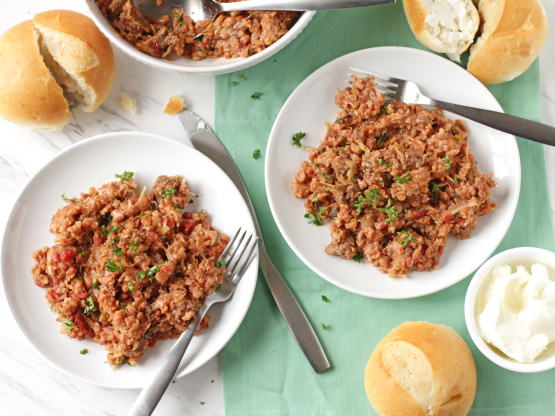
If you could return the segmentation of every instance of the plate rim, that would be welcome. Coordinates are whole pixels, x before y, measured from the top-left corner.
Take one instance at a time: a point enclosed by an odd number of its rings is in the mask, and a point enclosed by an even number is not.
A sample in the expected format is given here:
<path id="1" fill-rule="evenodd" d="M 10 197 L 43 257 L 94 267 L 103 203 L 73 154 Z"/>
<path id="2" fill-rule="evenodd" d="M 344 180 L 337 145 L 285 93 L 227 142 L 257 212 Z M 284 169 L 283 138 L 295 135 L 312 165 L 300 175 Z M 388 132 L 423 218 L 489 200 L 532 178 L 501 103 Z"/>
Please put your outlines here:
<path id="1" fill-rule="evenodd" d="M 0 278 L 4 295 L 9 312 L 19 332 L 25 340 L 49 366 L 75 379 L 104 388 L 115 388 L 121 390 L 141 389 L 145 386 L 141 383 L 132 385 L 121 385 L 119 381 L 115 383 L 104 383 L 99 381 L 87 379 L 79 374 L 75 374 L 60 366 L 41 351 L 38 345 L 31 341 L 14 310 L 14 300 L 9 296 L 10 292 L 7 287 L 6 268 L 6 261 L 8 241 L 9 227 L 12 222 L 13 218 L 17 214 L 16 210 L 27 189 L 31 186 L 44 171 L 67 153 L 75 151 L 81 147 L 89 144 L 94 141 L 111 140 L 120 136 L 141 136 L 146 139 L 159 140 L 165 141 L 174 145 L 182 145 L 198 157 L 211 164 L 213 168 L 220 171 L 224 176 L 228 178 L 248 214 L 250 221 L 247 228 L 255 230 L 254 222 L 249 209 L 238 189 L 226 173 L 211 159 L 192 146 L 171 138 L 158 134 L 134 131 L 128 131 L 108 132 L 86 138 L 63 149 L 51 158 L 32 175 L 28 179 L 17 196 L 11 207 L 3 228 L 3 233 L 0 242 Z M 176 380 L 197 370 L 215 357 L 227 344 L 236 333 L 250 308 L 258 280 L 259 255 L 257 250 L 248 269 L 254 268 L 252 286 L 247 294 L 248 302 L 243 302 L 247 305 L 240 314 L 234 314 L 239 317 L 236 327 L 232 330 L 228 337 L 220 346 L 216 347 L 210 356 L 194 365 L 189 365 L 182 369 L 178 369 L 175 375 Z M 55 336 L 60 335 L 54 332 Z"/>
<path id="2" fill-rule="evenodd" d="M 501 132 L 507 136 L 508 143 L 514 148 L 518 162 L 518 167 L 511 166 L 512 169 L 517 170 L 514 185 L 516 191 L 510 201 L 511 207 L 504 232 L 497 235 L 489 249 L 484 251 L 488 256 L 471 271 L 467 274 L 432 289 L 408 294 L 377 294 L 351 287 L 323 273 L 310 261 L 306 257 L 291 240 L 290 236 L 284 232 L 285 228 L 277 212 L 277 203 L 271 193 L 270 178 L 271 173 L 269 169 L 272 163 L 270 156 L 272 146 L 277 140 L 275 133 L 286 109 L 298 91 L 310 82 L 326 74 L 330 67 L 339 62 L 360 54 L 372 53 L 373 51 L 396 52 L 421 54 L 427 58 L 441 60 L 447 65 L 451 65 L 455 71 L 463 71 L 469 76 L 480 82 L 463 68 L 455 63 L 434 53 L 422 49 L 400 46 L 380 46 L 357 50 L 340 56 L 326 63 L 315 70 L 302 80 L 300 84 L 292 91 L 282 106 L 272 126 L 270 133 L 266 150 L 265 167 L 265 180 L 266 194 L 272 215 L 281 234 L 293 252 L 300 258 L 302 262 L 321 278 L 334 285 L 349 292 L 370 298 L 395 300 L 404 299 L 411 299 L 426 296 L 446 289 L 458 283 L 467 278 L 485 262 L 497 248 L 505 236 L 514 218 L 518 204 L 522 179 L 522 170 L 518 145 L 515 136 Z M 481 82 L 483 93 L 490 97 L 495 105 L 486 109 L 505 112 L 495 97 Z M 384 277 L 389 278 L 384 273 Z"/>

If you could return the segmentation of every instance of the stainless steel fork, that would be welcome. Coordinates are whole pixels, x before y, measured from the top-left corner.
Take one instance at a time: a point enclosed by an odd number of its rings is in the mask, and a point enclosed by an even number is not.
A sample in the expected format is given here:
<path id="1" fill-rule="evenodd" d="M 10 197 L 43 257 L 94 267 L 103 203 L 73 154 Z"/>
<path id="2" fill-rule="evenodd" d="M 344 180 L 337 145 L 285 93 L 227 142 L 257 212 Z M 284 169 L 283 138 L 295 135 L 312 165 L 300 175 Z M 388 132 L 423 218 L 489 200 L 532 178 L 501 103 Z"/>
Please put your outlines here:
<path id="1" fill-rule="evenodd" d="M 195 317 L 160 364 L 150 382 L 143 389 L 127 416 L 148 416 L 153 412 L 171 381 L 192 338 L 208 309 L 215 303 L 227 301 L 231 297 L 250 262 L 259 240 L 258 236 L 249 247 L 252 235 L 248 237 L 246 242 L 242 244 L 246 234 L 239 229 L 225 248 L 218 261 L 226 265 L 226 269 L 220 288 L 207 296 L 202 306 Z M 227 256 L 233 248 L 233 253 Z"/>
<path id="2" fill-rule="evenodd" d="M 377 82 L 376 89 L 380 92 L 387 98 L 408 103 L 427 105 L 439 108 L 456 114 L 506 133 L 510 134 L 551 146 L 555 146 L 555 128 L 544 124 L 519 117 L 499 112 L 460 105 L 432 99 L 422 94 L 417 85 L 413 82 L 376 73 L 371 71 L 355 68 L 351 68 L 354 73 L 372 75 Z"/>

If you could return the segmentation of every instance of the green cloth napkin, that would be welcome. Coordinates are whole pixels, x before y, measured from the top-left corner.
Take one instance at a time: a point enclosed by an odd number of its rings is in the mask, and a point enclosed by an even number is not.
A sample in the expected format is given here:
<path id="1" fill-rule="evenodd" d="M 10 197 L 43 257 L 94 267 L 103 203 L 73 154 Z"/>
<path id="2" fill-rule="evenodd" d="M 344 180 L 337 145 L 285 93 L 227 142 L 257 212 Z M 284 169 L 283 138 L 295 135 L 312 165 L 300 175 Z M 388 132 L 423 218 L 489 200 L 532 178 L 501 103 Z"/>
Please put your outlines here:
<path id="1" fill-rule="evenodd" d="M 366 397 L 363 382 L 365 365 L 374 347 L 391 329 L 405 321 L 424 320 L 450 325 L 465 339 L 475 358 L 478 375 L 478 388 L 471 414 L 515 416 L 555 414 L 554 371 L 535 374 L 519 374 L 497 367 L 479 352 L 469 336 L 464 319 L 464 299 L 470 278 L 436 294 L 409 300 L 379 300 L 356 295 L 333 286 L 310 270 L 293 252 L 282 237 L 271 215 L 264 187 L 264 156 L 270 130 L 282 105 L 298 84 L 319 67 L 336 58 L 353 51 L 372 47 L 394 45 L 425 49 L 414 38 L 407 23 L 400 0 L 396 5 L 341 11 L 318 12 L 302 33 L 282 51 L 262 63 L 243 71 L 216 77 L 216 131 L 235 161 L 245 181 L 258 216 L 268 251 L 275 265 L 285 279 L 309 318 L 333 367 L 319 375 L 315 373 L 291 335 L 261 275 L 248 313 L 237 333 L 222 351 L 225 415 L 334 415 L 375 414 Z M 550 249 L 554 248 L 542 145 L 518 139 L 522 166 L 522 182 L 520 198 L 513 224 L 496 252 L 518 246 L 535 246 Z M 511 82 L 490 88 L 506 112 L 537 120 L 540 116 L 539 71 L 537 61 L 525 74 Z M 256 148 L 261 150 L 258 160 L 252 156 Z M 329 303 L 322 301 L 322 294 L 329 298 Z"/>

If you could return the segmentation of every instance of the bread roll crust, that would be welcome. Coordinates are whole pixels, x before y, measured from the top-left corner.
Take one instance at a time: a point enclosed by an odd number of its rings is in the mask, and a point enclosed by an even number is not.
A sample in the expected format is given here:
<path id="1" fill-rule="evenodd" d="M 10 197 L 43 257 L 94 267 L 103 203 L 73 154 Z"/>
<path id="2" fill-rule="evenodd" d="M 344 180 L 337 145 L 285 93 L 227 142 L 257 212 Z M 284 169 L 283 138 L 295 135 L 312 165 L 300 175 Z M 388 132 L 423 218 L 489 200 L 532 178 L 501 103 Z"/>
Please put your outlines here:
<path id="1" fill-rule="evenodd" d="M 479 0 L 479 12 L 483 21 L 482 34 L 476 43 L 471 47 L 467 70 L 485 84 L 492 84 L 510 81 L 524 72 L 532 64 L 539 54 L 545 42 L 548 26 L 546 14 L 542 4 L 539 0 Z"/>
<path id="2" fill-rule="evenodd" d="M 394 329 L 381 340 L 372 353 L 368 361 L 365 373 L 365 387 L 369 400 L 379 416 L 404 416 L 459 416 L 467 415 L 472 405 L 475 396 L 477 379 L 475 365 L 471 352 L 462 338 L 451 328 L 444 325 L 425 322 L 405 322 Z M 432 371 L 433 383 L 428 409 L 394 379 L 392 372 L 384 362 L 384 355 L 388 348 L 395 348 L 396 343 L 407 343 L 421 352 L 427 361 L 419 361 L 425 366 L 429 365 Z M 406 357 L 409 362 L 411 357 Z"/>
<path id="3" fill-rule="evenodd" d="M 17 124 L 42 130 L 57 130 L 62 128 L 69 120 L 71 116 L 62 90 L 46 66 L 40 53 L 36 33 L 30 20 L 19 24 L 6 31 L 0 38 L 0 115 L 7 120 Z"/>

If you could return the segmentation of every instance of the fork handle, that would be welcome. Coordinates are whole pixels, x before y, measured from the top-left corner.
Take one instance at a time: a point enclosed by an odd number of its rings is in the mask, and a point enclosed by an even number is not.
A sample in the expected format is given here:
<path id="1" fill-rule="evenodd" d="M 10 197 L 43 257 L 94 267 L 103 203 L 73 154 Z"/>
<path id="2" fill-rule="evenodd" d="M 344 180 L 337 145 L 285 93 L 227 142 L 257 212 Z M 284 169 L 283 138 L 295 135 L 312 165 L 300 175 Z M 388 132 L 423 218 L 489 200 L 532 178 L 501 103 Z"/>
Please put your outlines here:
<path id="1" fill-rule="evenodd" d="M 551 146 L 555 146 L 555 128 L 538 122 L 500 112 L 470 107 L 444 102 L 439 100 L 429 99 L 429 102 L 418 101 L 424 104 L 428 104 L 470 119 L 503 132 Z"/>
<path id="2" fill-rule="evenodd" d="M 148 416 L 152 414 L 175 374 L 184 354 L 198 327 L 210 305 L 205 302 L 198 312 L 194 319 L 180 336 L 165 358 L 161 362 L 150 381 L 143 389 L 128 413 L 127 416 Z"/>

